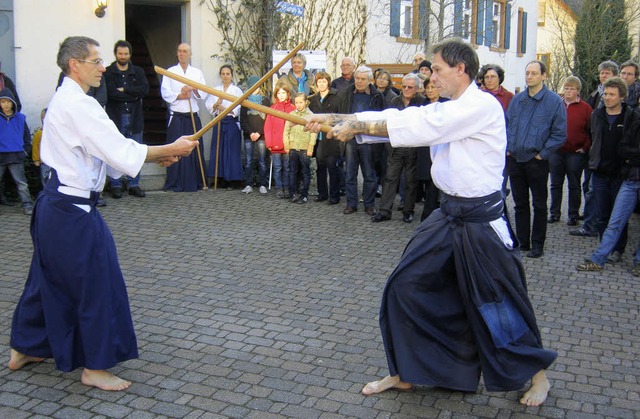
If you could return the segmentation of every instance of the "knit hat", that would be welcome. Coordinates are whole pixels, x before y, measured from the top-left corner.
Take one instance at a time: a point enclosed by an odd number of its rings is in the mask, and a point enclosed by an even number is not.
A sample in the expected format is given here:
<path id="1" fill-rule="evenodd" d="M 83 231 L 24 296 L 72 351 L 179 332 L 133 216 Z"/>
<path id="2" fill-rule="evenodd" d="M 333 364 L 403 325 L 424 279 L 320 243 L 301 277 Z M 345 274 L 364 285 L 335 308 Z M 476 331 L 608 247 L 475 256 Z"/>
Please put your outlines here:
<path id="1" fill-rule="evenodd" d="M 258 76 L 252 75 L 248 77 L 247 82 L 247 88 L 254 86 L 260 79 Z M 258 85 L 257 87 L 259 87 Z"/>

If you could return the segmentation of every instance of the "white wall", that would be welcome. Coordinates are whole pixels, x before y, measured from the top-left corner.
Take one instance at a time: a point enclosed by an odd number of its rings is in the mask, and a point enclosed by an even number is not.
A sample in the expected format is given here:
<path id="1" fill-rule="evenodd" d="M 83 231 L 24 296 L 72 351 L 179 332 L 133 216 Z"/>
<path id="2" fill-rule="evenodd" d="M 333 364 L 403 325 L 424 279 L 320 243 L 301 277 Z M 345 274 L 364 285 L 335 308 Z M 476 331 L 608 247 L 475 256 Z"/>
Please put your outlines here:
<path id="1" fill-rule="evenodd" d="M 524 76 L 526 64 L 536 58 L 537 13 L 538 15 L 537 0 L 516 0 L 512 2 L 512 9 L 510 39 L 511 48 L 505 52 L 495 52 L 484 46 L 477 46 L 476 50 L 478 54 L 481 66 L 488 63 L 497 64 L 505 69 L 505 78 L 504 87 L 513 92 L 517 86 L 523 91 L 525 87 Z M 367 62 L 384 63 L 411 63 L 413 55 L 424 48 L 422 44 L 409 44 L 396 42 L 395 37 L 389 36 L 389 1 L 371 0 L 369 4 L 370 19 L 368 23 L 367 56 Z M 520 6 L 528 13 L 527 20 L 527 52 L 521 56 L 516 54 L 517 32 L 517 13 Z M 453 1 L 446 15 L 453 19 Z M 452 22 L 444 27 L 453 29 Z"/>
<path id="2" fill-rule="evenodd" d="M 111 57 L 111 49 L 115 41 L 125 37 L 124 0 L 111 0 L 103 18 L 95 17 L 95 3 L 87 0 L 21 0 L 14 2 L 15 52 L 17 89 L 24 107 L 22 111 L 27 117 L 29 126 L 32 130 L 40 125 L 40 110 L 46 107 L 54 92 L 60 71 L 56 64 L 56 57 L 59 45 L 67 36 L 83 35 L 96 39 L 101 45 L 102 54 L 107 62 Z"/>

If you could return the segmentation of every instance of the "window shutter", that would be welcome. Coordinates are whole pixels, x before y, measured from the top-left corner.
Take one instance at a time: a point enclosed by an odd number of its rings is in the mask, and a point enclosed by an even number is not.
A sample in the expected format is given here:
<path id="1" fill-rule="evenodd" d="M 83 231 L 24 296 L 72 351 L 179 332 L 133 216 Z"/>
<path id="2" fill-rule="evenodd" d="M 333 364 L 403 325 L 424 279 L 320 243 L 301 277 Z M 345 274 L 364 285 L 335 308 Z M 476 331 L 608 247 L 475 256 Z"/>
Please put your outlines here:
<path id="1" fill-rule="evenodd" d="M 400 20 L 401 0 L 390 0 L 390 36 L 399 37 L 400 35 Z"/>
<path id="2" fill-rule="evenodd" d="M 511 18 L 511 13 L 512 9 L 510 3 L 506 3 L 505 14 L 505 32 L 504 37 L 505 35 L 504 44 L 504 48 L 508 50 L 510 47 L 510 40 Z"/>
<path id="3" fill-rule="evenodd" d="M 463 0 L 455 0 L 454 3 L 454 35 L 458 36 L 462 36 L 462 12 Z"/>
<path id="4" fill-rule="evenodd" d="M 425 40 L 428 38 L 429 30 L 429 4 L 428 0 L 419 0 L 418 21 L 418 36 L 421 40 Z"/>
<path id="5" fill-rule="evenodd" d="M 521 51 L 523 54 L 526 53 L 527 37 L 527 19 L 528 13 L 523 11 L 522 16 L 522 38 Z"/>
<path id="6" fill-rule="evenodd" d="M 492 45 L 493 35 L 493 0 L 485 0 L 485 24 L 484 41 L 484 45 L 489 47 Z"/>
<path id="7" fill-rule="evenodd" d="M 475 45 L 482 45 L 484 36 L 484 27 L 485 5 L 485 0 L 481 0 L 477 2 L 476 29 L 476 34 Z"/>

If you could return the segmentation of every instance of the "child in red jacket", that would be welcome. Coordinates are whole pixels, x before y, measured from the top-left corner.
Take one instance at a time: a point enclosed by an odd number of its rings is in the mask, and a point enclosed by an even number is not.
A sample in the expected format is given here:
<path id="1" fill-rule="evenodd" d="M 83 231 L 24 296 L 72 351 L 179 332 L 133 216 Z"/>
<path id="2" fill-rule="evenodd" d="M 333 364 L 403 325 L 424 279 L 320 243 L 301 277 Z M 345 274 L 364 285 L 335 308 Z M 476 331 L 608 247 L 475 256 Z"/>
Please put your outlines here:
<path id="1" fill-rule="evenodd" d="M 286 120 L 267 115 L 264 126 L 265 141 L 267 149 L 271 152 L 271 156 L 273 168 L 273 175 L 275 180 L 276 194 L 276 198 L 289 198 L 288 182 L 289 174 L 289 166 L 288 155 L 285 151 L 283 139 L 283 134 Z M 289 113 L 295 110 L 295 106 L 291 102 L 291 94 L 288 87 L 284 84 L 278 83 L 274 89 L 273 102 L 271 108 L 282 112 Z"/>

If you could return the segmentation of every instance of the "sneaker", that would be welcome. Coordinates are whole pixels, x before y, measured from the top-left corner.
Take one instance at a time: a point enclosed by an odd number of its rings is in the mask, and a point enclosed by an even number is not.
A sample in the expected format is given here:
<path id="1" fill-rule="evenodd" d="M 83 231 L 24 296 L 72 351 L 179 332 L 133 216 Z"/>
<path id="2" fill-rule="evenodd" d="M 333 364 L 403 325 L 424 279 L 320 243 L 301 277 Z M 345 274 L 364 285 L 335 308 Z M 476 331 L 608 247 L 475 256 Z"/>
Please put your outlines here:
<path id="1" fill-rule="evenodd" d="M 249 193 L 253 192 L 253 188 L 251 186 L 247 186 L 243 189 L 242 189 L 241 193 L 245 194 L 249 194 Z"/>
<path id="2" fill-rule="evenodd" d="M 622 259 L 622 255 L 621 253 L 617 251 L 614 251 L 610 253 L 607 258 L 607 262 L 612 263 L 612 264 L 619 263 Z"/>
<path id="3" fill-rule="evenodd" d="M 24 214 L 29 216 L 32 215 L 33 211 L 33 208 L 30 206 L 26 206 L 28 207 L 23 207 L 23 212 Z"/>
<path id="4" fill-rule="evenodd" d="M 276 192 L 276 198 L 281 199 L 285 198 L 284 197 L 284 190 L 282 188 L 278 188 Z"/>
<path id="5" fill-rule="evenodd" d="M 285 199 L 289 199 L 290 198 L 290 194 L 288 190 L 285 190 L 284 193 L 284 197 Z"/>
<path id="6" fill-rule="evenodd" d="M 308 202 L 308 198 L 306 197 L 300 197 L 297 202 L 299 204 L 306 204 Z"/>
<path id="7" fill-rule="evenodd" d="M 639 277 L 640 275 L 640 264 L 635 264 L 632 269 L 631 272 L 633 276 Z"/>
<path id="8" fill-rule="evenodd" d="M 292 194 L 290 198 L 290 202 L 295 203 L 297 202 L 299 197 L 298 196 L 297 194 Z"/>
<path id="9" fill-rule="evenodd" d="M 590 260 L 586 260 L 584 263 L 576 265 L 576 269 L 579 271 L 584 271 L 599 272 L 603 270 L 604 266 L 598 264 Z"/>
<path id="10" fill-rule="evenodd" d="M 260 194 L 265 195 L 269 192 L 268 191 L 266 187 L 264 186 L 260 186 L 259 191 Z"/>

